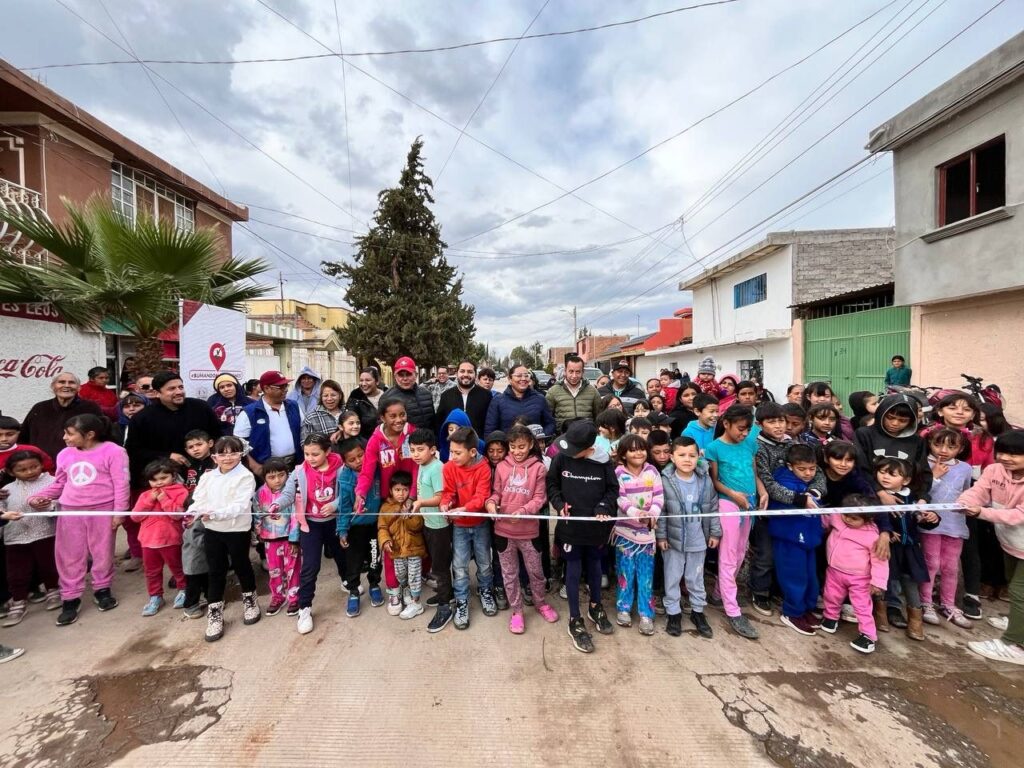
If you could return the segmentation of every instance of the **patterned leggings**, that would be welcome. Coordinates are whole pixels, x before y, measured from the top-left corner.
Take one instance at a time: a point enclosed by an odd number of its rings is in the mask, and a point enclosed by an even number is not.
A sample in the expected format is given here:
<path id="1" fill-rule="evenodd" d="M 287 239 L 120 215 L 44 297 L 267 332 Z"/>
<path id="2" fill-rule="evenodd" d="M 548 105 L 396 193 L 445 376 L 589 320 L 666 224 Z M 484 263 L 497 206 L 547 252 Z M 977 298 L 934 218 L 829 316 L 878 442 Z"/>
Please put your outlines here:
<path id="1" fill-rule="evenodd" d="M 631 613 L 635 588 L 638 615 L 643 617 L 654 619 L 654 603 L 652 594 L 654 562 L 654 545 L 639 545 L 617 536 L 615 540 L 616 560 L 616 569 L 618 576 L 616 611 Z"/>
<path id="2" fill-rule="evenodd" d="M 396 576 L 399 583 L 397 588 L 388 588 L 389 595 L 400 595 L 402 587 L 408 586 L 414 599 L 418 599 L 422 588 L 422 557 L 415 557 L 397 558 L 393 560 Z"/>
<path id="3" fill-rule="evenodd" d="M 301 565 L 301 553 L 292 554 L 291 546 L 286 538 L 271 540 L 265 540 L 265 550 L 268 563 L 269 575 L 269 589 L 271 597 L 271 601 L 277 603 L 286 602 L 290 605 L 297 605 Z"/>

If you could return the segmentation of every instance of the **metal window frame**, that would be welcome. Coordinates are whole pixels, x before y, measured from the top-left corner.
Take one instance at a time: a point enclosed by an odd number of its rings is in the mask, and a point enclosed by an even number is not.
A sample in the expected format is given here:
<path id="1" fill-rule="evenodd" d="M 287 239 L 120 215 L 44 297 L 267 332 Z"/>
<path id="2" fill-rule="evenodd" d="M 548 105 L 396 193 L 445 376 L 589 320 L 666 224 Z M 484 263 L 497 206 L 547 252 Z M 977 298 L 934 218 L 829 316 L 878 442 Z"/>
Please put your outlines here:
<path id="1" fill-rule="evenodd" d="M 138 214 L 138 197 L 136 186 L 153 192 L 154 196 L 154 209 L 152 213 L 155 217 L 159 215 L 159 202 L 161 198 L 173 206 L 173 219 L 175 227 L 182 231 L 193 232 L 195 228 L 195 209 L 193 201 L 174 190 L 158 182 L 149 175 L 118 162 L 113 162 L 112 167 L 112 176 L 111 195 L 115 209 L 129 207 L 131 212 L 126 217 L 134 224 Z M 131 198 L 126 204 L 125 196 Z M 118 185 L 118 178 L 123 181 Z M 126 214 L 121 210 L 122 215 Z"/>

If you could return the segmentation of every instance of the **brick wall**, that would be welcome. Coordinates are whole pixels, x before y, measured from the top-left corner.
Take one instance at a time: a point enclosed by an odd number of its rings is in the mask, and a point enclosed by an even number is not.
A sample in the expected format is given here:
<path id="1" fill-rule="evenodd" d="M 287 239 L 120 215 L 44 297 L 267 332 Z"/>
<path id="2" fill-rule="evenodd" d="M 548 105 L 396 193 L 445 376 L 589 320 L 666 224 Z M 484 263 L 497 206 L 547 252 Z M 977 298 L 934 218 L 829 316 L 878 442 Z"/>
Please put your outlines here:
<path id="1" fill-rule="evenodd" d="M 820 300 L 834 295 L 846 293 L 894 281 L 893 263 L 894 233 L 891 229 L 870 230 L 838 230 L 826 237 L 816 237 L 814 242 L 797 242 L 794 246 L 793 271 L 793 303 L 798 304 Z"/>

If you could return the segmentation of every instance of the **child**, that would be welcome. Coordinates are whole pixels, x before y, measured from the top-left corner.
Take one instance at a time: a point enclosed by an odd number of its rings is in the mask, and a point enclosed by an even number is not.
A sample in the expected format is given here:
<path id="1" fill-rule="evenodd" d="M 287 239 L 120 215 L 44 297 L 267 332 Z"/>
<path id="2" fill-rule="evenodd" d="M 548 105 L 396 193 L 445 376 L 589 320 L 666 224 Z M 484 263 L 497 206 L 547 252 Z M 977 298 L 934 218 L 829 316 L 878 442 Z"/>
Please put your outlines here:
<path id="1" fill-rule="evenodd" d="M 901 355 L 894 355 L 891 359 L 891 367 L 886 371 L 884 382 L 884 386 L 889 387 L 907 387 L 911 384 L 912 370 L 906 366 L 904 357 Z"/>
<path id="2" fill-rule="evenodd" d="M 49 511 L 55 498 L 64 510 L 128 511 L 130 498 L 127 454 L 122 447 L 107 441 L 109 422 L 101 416 L 82 414 L 68 419 L 64 429 L 64 441 L 67 447 L 58 454 L 55 481 L 28 499 L 29 506 L 38 511 Z M 91 576 L 95 602 L 100 612 L 116 608 L 118 604 L 110 589 L 114 574 L 114 545 L 116 529 L 124 521 L 122 516 L 97 515 L 81 516 L 66 515 L 58 518 L 56 529 L 55 559 L 59 576 L 62 606 L 56 625 L 65 627 L 77 621 L 87 571 Z"/>
<path id="3" fill-rule="evenodd" d="M 807 429 L 801 436 L 800 442 L 817 447 L 824 447 L 832 440 L 839 420 L 839 414 L 832 405 L 825 403 L 819 403 L 811 406 L 806 410 L 807 422 Z"/>
<path id="4" fill-rule="evenodd" d="M 697 378 L 695 383 L 703 393 L 716 397 L 716 404 L 719 391 L 719 386 L 715 378 L 717 368 L 714 359 L 708 355 L 699 362 Z"/>
<path id="5" fill-rule="evenodd" d="M 906 629 L 907 637 L 916 640 L 924 640 L 921 594 L 920 586 L 930 581 L 921 544 L 921 531 L 935 528 L 941 519 L 932 511 L 915 512 L 909 511 L 889 514 L 895 534 L 890 547 L 890 569 L 885 614 L 888 625 Z M 919 499 L 910 486 L 914 476 L 913 467 L 903 459 L 882 457 L 875 461 L 875 479 L 880 489 L 896 500 L 895 504 L 912 505 Z M 901 611 L 899 596 L 901 589 L 907 604 L 907 617 L 905 621 Z"/>
<path id="6" fill-rule="evenodd" d="M 922 532 L 921 541 L 929 579 L 922 586 L 923 622 L 937 626 L 944 619 L 962 628 L 970 628 L 971 622 L 955 604 L 955 600 L 960 570 L 960 559 L 964 541 L 969 535 L 964 513 L 957 511 L 945 511 L 937 528 Z M 972 473 L 971 465 L 956 458 L 966 445 L 963 435 L 956 429 L 943 427 L 928 434 L 929 457 L 932 473 L 931 502 L 936 503 L 953 503 L 971 487 Z M 936 574 L 941 574 L 940 589 L 940 602 L 937 607 L 934 603 L 933 587 Z"/>
<path id="7" fill-rule="evenodd" d="M 460 428 L 472 426 L 468 415 L 463 409 L 457 408 L 450 412 L 444 423 L 442 425 L 438 435 L 438 441 L 439 457 L 442 462 L 447 462 L 449 457 L 449 439 L 450 435 Z M 481 454 L 486 453 L 486 445 L 482 444 L 477 448 Z"/>
<path id="8" fill-rule="evenodd" d="M 178 481 L 177 474 L 178 465 L 168 459 L 159 459 L 148 464 L 142 472 L 151 489 L 141 494 L 133 509 L 135 513 L 160 513 L 156 514 L 133 514 L 132 518 L 139 526 L 139 540 L 142 547 L 143 565 L 149 599 L 141 612 L 144 617 L 154 616 L 164 604 L 163 593 L 163 575 L 165 563 L 172 576 L 178 591 L 173 604 L 174 609 L 182 609 L 185 604 L 184 586 L 186 581 L 182 568 L 182 531 L 181 522 L 188 494 L 186 488 Z"/>
<path id="9" fill-rule="evenodd" d="M 490 492 L 491 474 L 489 464 L 478 453 L 479 439 L 472 428 L 461 428 L 450 436 L 450 461 L 442 467 L 443 489 L 440 509 L 443 514 L 454 518 L 453 539 L 453 560 L 455 604 L 454 624 L 457 629 L 467 629 L 469 625 L 469 561 L 472 554 L 476 562 L 478 589 L 482 610 L 486 616 L 495 616 L 498 610 L 494 597 L 490 533 L 484 517 L 457 516 L 459 512 L 482 512 Z"/>
<path id="10" fill-rule="evenodd" d="M 597 427 L 587 419 L 570 423 L 563 436 L 556 441 L 559 451 L 552 461 L 547 474 L 547 494 L 551 506 L 560 516 L 555 532 L 556 541 L 562 542 L 560 556 L 566 567 L 565 583 L 570 613 L 568 631 L 576 650 L 591 654 L 595 647 L 581 615 L 579 596 L 581 574 L 585 561 L 589 591 L 588 616 L 600 633 L 609 634 L 614 630 L 600 601 L 601 590 L 602 560 L 612 527 L 612 516 L 616 508 L 619 490 L 618 479 L 606 453 L 597 447 Z M 598 520 L 572 521 L 573 517 L 596 517 Z"/>
<path id="11" fill-rule="evenodd" d="M 682 635 L 680 580 L 685 581 L 690 603 L 690 618 L 701 637 L 711 639 L 713 632 L 704 614 L 706 595 L 704 580 L 704 564 L 706 549 L 716 549 L 723 533 L 718 515 L 719 502 L 706 468 L 700 464 L 699 448 L 693 438 L 682 436 L 673 441 L 671 448 L 671 464 L 662 471 L 666 515 L 658 517 L 657 528 L 658 547 L 664 557 L 665 608 L 668 615 L 666 629 L 670 636 Z M 678 517 L 684 515 L 708 515 L 701 517 Z"/>
<path id="12" fill-rule="evenodd" d="M 852 428 L 855 430 L 862 426 L 868 426 L 872 424 L 874 420 L 874 414 L 877 409 L 879 402 L 878 396 L 869 391 L 858 391 L 850 394 L 848 400 L 853 415 L 851 419 Z"/>
<path id="13" fill-rule="evenodd" d="M 672 463 L 671 456 L 671 446 L 672 440 L 668 433 L 661 430 L 654 430 L 647 439 L 651 462 L 660 473 L 663 470 Z"/>
<path id="14" fill-rule="evenodd" d="M 875 421 L 872 425 L 860 427 L 856 432 L 854 441 L 858 448 L 860 468 L 874 480 L 875 474 L 874 461 L 882 457 L 901 457 L 910 462 L 912 472 L 918 480 L 918 492 L 927 498 L 931 474 L 928 462 L 928 452 L 925 440 L 918 435 L 917 401 L 908 395 L 895 394 L 884 397 L 880 402 L 875 414 Z M 896 496 L 879 487 L 877 494 L 882 505 L 898 504 Z"/>
<path id="15" fill-rule="evenodd" d="M 994 523 L 997 535 L 1004 552 L 1009 589 L 1010 610 L 1007 627 L 1001 639 L 969 642 L 968 646 L 971 651 L 986 658 L 1024 666 L 1024 430 L 1010 430 L 998 435 L 994 446 L 996 463 L 986 468 L 978 482 L 958 499 L 958 503 L 965 505 L 967 514 Z"/>
<path id="16" fill-rule="evenodd" d="M 836 440 L 829 443 L 822 451 L 820 462 L 825 481 L 825 491 L 820 505 L 827 507 L 838 507 L 845 506 L 843 501 L 847 496 L 856 495 L 873 496 L 873 485 L 857 465 L 858 454 L 856 446 L 844 440 Z M 880 524 L 889 520 L 887 515 L 879 515 L 873 522 Z"/>
<path id="17" fill-rule="evenodd" d="M 0 415 L 0 487 L 13 481 L 13 476 L 6 471 L 6 464 L 12 454 L 19 451 L 29 451 L 38 455 L 42 463 L 42 472 L 50 474 L 54 471 L 54 464 L 51 458 L 42 450 L 32 445 L 18 443 L 19 434 L 21 429 L 21 424 L 14 418 Z"/>
<path id="18" fill-rule="evenodd" d="M 213 456 L 218 468 L 201 476 L 192 497 L 188 513 L 201 518 L 204 526 L 204 549 L 209 568 L 207 625 L 205 636 L 206 642 L 215 642 L 223 637 L 224 594 L 228 569 L 234 570 L 242 589 L 243 623 L 249 625 L 258 622 L 261 616 L 256 597 L 255 577 L 249 557 L 250 533 L 252 522 L 251 501 L 255 488 L 255 480 L 251 472 L 242 464 L 243 444 L 239 437 L 225 436 L 216 440 Z"/>
<path id="19" fill-rule="evenodd" d="M 506 610 L 509 606 L 500 560 L 500 554 L 496 547 L 493 521 L 486 520 L 491 543 L 491 569 L 494 584 L 493 589 L 496 604 L 499 610 Z M 491 482 L 493 483 L 496 468 L 504 461 L 508 454 L 509 446 L 506 432 L 499 430 L 494 430 L 487 438 L 480 451 L 486 455 L 491 471 Z M 513 419 L 512 426 L 519 424 L 526 427 L 527 416 L 521 415 Z M 543 428 L 537 426 L 543 433 Z M 442 461 L 448 457 L 443 456 Z"/>
<path id="20" fill-rule="evenodd" d="M 437 458 L 435 451 L 435 437 L 430 430 L 418 429 L 409 436 L 409 444 L 412 457 L 418 466 L 417 483 L 417 497 L 413 504 L 413 514 L 422 514 L 424 524 L 423 535 L 437 585 L 434 598 L 428 599 L 429 606 L 432 599 L 437 611 L 427 626 L 428 633 L 440 632 L 451 621 L 453 614 L 451 603 L 453 598 L 451 568 L 452 556 L 452 537 L 451 526 L 439 510 L 443 489 L 442 464 Z"/>
<path id="21" fill-rule="evenodd" d="M 752 414 L 757 404 L 758 391 L 756 382 L 745 380 L 737 383 L 736 398 L 736 403 L 750 409 Z"/>
<path id="22" fill-rule="evenodd" d="M 8 494 L 6 499 L 0 500 L 0 517 L 7 523 L 3 529 L 7 582 L 12 598 L 3 627 L 17 626 L 24 618 L 33 581 L 42 581 L 46 588 L 46 610 L 55 610 L 61 606 L 55 557 L 55 541 L 56 521 L 50 517 L 37 515 L 23 516 L 33 511 L 27 501 L 54 482 L 53 476 L 45 472 L 42 458 L 34 451 L 25 448 L 8 453 L 3 473 L 14 480 L 4 488 Z"/>
<path id="23" fill-rule="evenodd" d="M 727 410 L 721 419 L 723 435 L 709 444 L 705 452 L 710 476 L 719 495 L 720 509 L 723 514 L 722 524 L 723 534 L 719 551 L 718 586 L 728 620 L 735 631 L 743 637 L 754 640 L 759 638 L 758 632 L 741 612 L 737 600 L 736 576 L 745 556 L 751 528 L 751 516 L 733 514 L 740 511 L 755 512 L 760 503 L 767 504 L 768 499 L 761 482 L 756 476 L 754 462 L 757 441 L 749 439 L 753 418 L 747 408 L 736 406 Z"/>
<path id="24" fill-rule="evenodd" d="M 344 553 L 336 533 L 340 490 L 339 476 L 344 462 L 338 454 L 331 451 L 331 443 L 327 436 L 312 433 L 303 440 L 304 462 L 294 469 L 289 480 L 296 488 L 295 512 L 301 561 L 299 581 L 297 630 L 299 634 L 308 634 L 314 628 L 311 609 L 323 554 L 327 554 L 334 561 L 340 580 L 344 581 L 346 571 Z"/>
<path id="25" fill-rule="evenodd" d="M 182 570 L 185 576 L 185 595 L 184 615 L 190 619 L 203 618 L 208 601 L 209 579 L 205 548 L 205 527 L 201 519 L 187 514 L 183 520 L 182 551 Z M 193 430 L 186 434 L 184 443 L 189 464 L 184 469 L 183 485 L 189 491 L 190 499 L 202 475 L 217 469 L 212 454 L 214 442 L 204 430 Z"/>
<path id="26" fill-rule="evenodd" d="M 873 547 L 879 535 L 873 516 L 852 511 L 839 514 L 821 514 L 821 527 L 831 530 L 826 542 L 827 569 L 824 590 L 824 617 L 821 622 L 821 630 L 832 635 L 837 631 L 841 604 L 848 595 L 857 619 L 859 634 L 850 644 L 853 649 L 865 654 L 874 652 L 877 639 L 877 630 L 872 611 L 872 599 L 883 594 L 887 586 L 889 574 L 888 563 L 875 555 Z M 843 498 L 843 506 L 853 508 L 877 504 L 873 497 L 856 494 Z"/>
<path id="27" fill-rule="evenodd" d="M 695 441 L 703 457 L 707 448 L 714 438 L 715 427 L 719 417 L 719 401 L 711 394 L 702 394 L 694 396 L 693 403 L 693 410 L 697 418 L 688 424 L 683 431 L 683 435 L 689 437 Z"/>
<path id="28" fill-rule="evenodd" d="M 783 593 L 781 622 L 802 635 L 813 635 L 820 625 L 813 611 L 818 600 L 819 587 L 816 565 L 816 549 L 822 539 L 822 525 L 815 514 L 768 517 L 768 529 L 771 538 L 772 556 L 776 576 Z M 770 477 L 775 496 L 769 491 L 769 509 L 816 509 L 816 496 L 811 493 L 810 485 L 820 474 L 814 450 L 810 445 L 794 444 L 785 449 L 785 466 L 775 468 Z M 780 499 L 790 497 L 788 503 Z"/>
<path id="29" fill-rule="evenodd" d="M 389 615 L 397 615 L 404 620 L 412 619 L 423 613 L 424 609 L 420 601 L 422 586 L 422 561 L 427 552 L 422 531 L 424 526 L 422 515 L 413 514 L 413 503 L 410 499 L 412 476 L 404 471 L 396 471 L 389 480 L 389 496 L 381 505 L 378 520 L 378 539 L 381 550 L 387 553 L 394 562 L 398 584 L 397 588 L 389 588 Z M 396 612 L 391 606 L 399 607 Z"/>
<path id="30" fill-rule="evenodd" d="M 192 430 L 185 435 L 184 443 L 189 464 L 184 469 L 183 484 L 191 493 L 195 489 L 201 476 L 217 466 L 212 456 L 214 441 L 207 432 L 200 430 Z"/>
<path id="31" fill-rule="evenodd" d="M 347 439 L 361 436 L 362 422 L 359 413 L 353 410 L 344 410 L 337 419 L 339 426 L 337 442 L 339 443 Z"/>
<path id="32" fill-rule="evenodd" d="M 377 519 L 381 505 L 380 480 L 376 477 L 368 489 L 366 497 L 359 512 L 355 512 L 356 486 L 365 462 L 364 442 L 360 437 L 349 438 L 338 445 L 337 449 L 345 464 L 339 477 L 339 502 L 336 534 L 343 550 L 346 565 L 343 587 L 348 594 L 346 614 L 349 618 L 356 618 L 361 612 L 361 572 L 364 564 L 368 564 L 367 574 L 370 605 L 378 608 L 385 603 L 380 584 L 383 565 L 377 543 Z"/>
<path id="33" fill-rule="evenodd" d="M 807 422 L 806 413 L 801 405 L 794 403 L 783 403 L 781 406 L 786 422 L 786 434 L 791 440 L 799 442 L 801 437 L 807 428 Z"/>
<path id="34" fill-rule="evenodd" d="M 635 403 L 633 413 L 633 418 L 646 418 L 651 413 L 653 409 L 650 403 L 646 400 L 641 399 Z M 655 395 L 656 397 L 660 397 L 660 395 Z"/>
<path id="35" fill-rule="evenodd" d="M 263 484 L 253 497 L 253 512 L 257 537 L 264 543 L 268 566 L 270 601 L 266 612 L 268 616 L 275 616 L 287 603 L 287 615 L 294 616 L 299 612 L 298 596 L 301 561 L 298 521 L 294 513 L 295 495 L 295 483 L 288 483 L 289 473 L 287 461 L 279 458 L 271 458 L 264 463 L 262 469 Z"/>
<path id="36" fill-rule="evenodd" d="M 638 435 L 642 440 L 646 441 L 650 435 L 653 429 L 653 425 L 649 419 L 642 417 L 638 417 L 634 416 L 630 421 L 629 430 L 629 434 Z"/>
<path id="37" fill-rule="evenodd" d="M 626 419 L 623 410 L 611 408 L 600 413 L 596 419 L 596 424 L 599 434 L 596 443 L 599 448 L 610 455 L 616 452 L 619 441 L 625 432 L 626 426 Z"/>
<path id="38" fill-rule="evenodd" d="M 640 435 L 632 434 L 624 437 L 619 443 L 616 472 L 619 488 L 617 503 L 618 515 L 612 539 L 616 552 L 616 569 L 618 580 L 616 607 L 617 611 L 616 622 L 623 627 L 631 627 L 631 613 L 635 585 L 640 634 L 649 636 L 654 634 L 653 568 L 656 539 L 654 531 L 664 503 L 661 475 L 648 461 L 648 450 L 646 442 Z"/>
<path id="39" fill-rule="evenodd" d="M 531 597 L 538 612 L 548 622 L 557 622 L 558 614 L 545 600 L 546 587 L 541 553 L 534 544 L 541 530 L 539 522 L 534 518 L 546 504 L 546 471 L 534 433 L 528 427 L 514 426 L 508 431 L 509 456 L 496 468 L 491 494 L 485 506 L 487 512 L 522 516 L 516 519 L 506 518 L 496 519 L 494 541 L 499 554 L 508 601 L 512 611 L 509 623 L 509 632 L 520 635 L 525 631 L 519 562 L 521 554 L 531 588 Z"/>
<path id="40" fill-rule="evenodd" d="M 668 410 L 669 417 L 673 419 L 673 438 L 678 437 L 689 423 L 697 418 L 693 405 L 695 397 L 702 392 L 695 382 L 689 382 L 680 389 L 674 407 Z"/>
<path id="41" fill-rule="evenodd" d="M 508 444 L 506 433 L 500 430 L 495 430 L 486 437 L 485 444 L 485 454 L 489 464 L 492 469 L 496 467 L 506 458 L 508 451 Z"/>

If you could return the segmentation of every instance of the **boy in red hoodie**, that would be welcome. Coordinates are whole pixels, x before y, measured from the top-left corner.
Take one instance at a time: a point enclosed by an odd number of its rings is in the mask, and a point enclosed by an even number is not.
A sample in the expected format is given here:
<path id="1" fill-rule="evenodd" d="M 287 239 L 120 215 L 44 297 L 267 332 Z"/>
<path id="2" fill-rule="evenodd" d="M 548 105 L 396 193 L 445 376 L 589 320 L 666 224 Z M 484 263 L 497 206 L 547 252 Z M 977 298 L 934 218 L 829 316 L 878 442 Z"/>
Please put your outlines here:
<path id="1" fill-rule="evenodd" d="M 483 513 L 490 492 L 491 474 L 489 463 L 479 455 L 477 433 L 471 428 L 459 428 L 449 438 L 450 449 L 449 460 L 442 469 L 443 487 L 440 511 L 453 520 L 453 558 L 455 606 L 454 623 L 457 629 L 466 629 L 469 625 L 469 563 L 471 556 L 476 559 L 478 590 L 484 615 L 496 616 L 497 608 L 493 592 L 490 533 L 484 517 L 459 516 L 460 512 Z"/>

